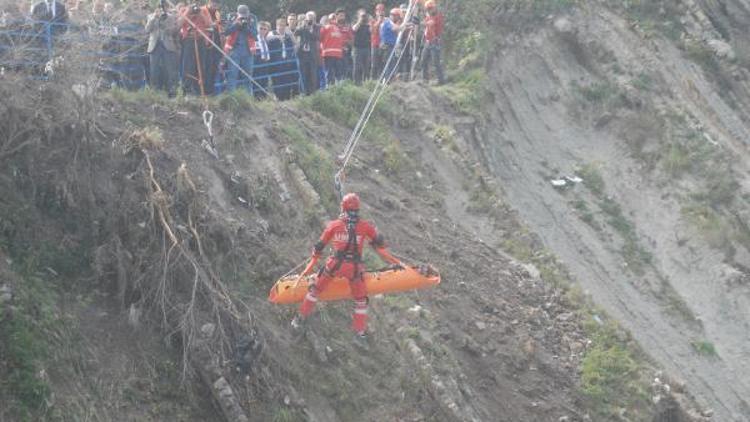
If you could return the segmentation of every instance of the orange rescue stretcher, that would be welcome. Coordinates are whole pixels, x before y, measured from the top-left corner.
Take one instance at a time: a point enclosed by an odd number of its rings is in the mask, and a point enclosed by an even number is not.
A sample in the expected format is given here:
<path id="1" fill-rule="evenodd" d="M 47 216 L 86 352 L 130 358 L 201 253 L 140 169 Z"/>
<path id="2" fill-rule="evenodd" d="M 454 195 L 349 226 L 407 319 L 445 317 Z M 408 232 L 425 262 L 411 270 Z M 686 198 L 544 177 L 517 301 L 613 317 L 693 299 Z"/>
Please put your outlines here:
<path id="1" fill-rule="evenodd" d="M 365 273 L 364 280 L 369 295 L 408 291 L 430 287 L 438 285 L 441 280 L 439 273 L 432 266 L 421 265 L 417 267 L 408 267 L 397 269 L 388 269 Z M 278 280 L 271 289 L 269 295 L 269 301 L 275 304 L 290 304 L 302 302 L 310 284 L 315 280 L 316 275 L 305 276 L 300 280 L 298 275 L 291 275 Z M 336 277 L 317 298 L 321 301 L 332 301 L 352 298 L 348 279 L 341 277 Z"/>

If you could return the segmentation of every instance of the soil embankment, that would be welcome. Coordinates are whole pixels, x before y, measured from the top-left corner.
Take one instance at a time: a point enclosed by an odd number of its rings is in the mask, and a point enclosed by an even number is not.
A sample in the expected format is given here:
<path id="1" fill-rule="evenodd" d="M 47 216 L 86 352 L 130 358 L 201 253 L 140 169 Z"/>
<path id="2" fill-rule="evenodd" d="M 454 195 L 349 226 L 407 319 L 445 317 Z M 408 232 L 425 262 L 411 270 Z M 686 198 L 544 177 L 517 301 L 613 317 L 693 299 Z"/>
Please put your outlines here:
<path id="1" fill-rule="evenodd" d="M 734 34 L 738 17 L 697 2 L 692 10 L 675 10 L 685 27 L 681 38 L 671 39 L 657 26 L 669 16 L 638 17 L 594 6 L 549 19 L 547 24 L 525 34 L 508 37 L 492 61 L 488 75 L 487 124 L 476 139 L 483 147 L 482 159 L 502 187 L 511 206 L 565 264 L 596 301 L 626 326 L 646 351 L 675 376 L 685 381 L 702 404 L 714 410 L 716 421 L 750 421 L 748 366 L 748 253 L 742 220 L 747 216 L 748 114 L 747 66 L 722 56 L 715 46 L 742 45 L 742 38 L 721 37 L 721 27 Z M 585 180 L 557 189 L 551 181 L 578 175 Z M 747 15 L 742 2 L 726 2 L 743 17 Z"/>

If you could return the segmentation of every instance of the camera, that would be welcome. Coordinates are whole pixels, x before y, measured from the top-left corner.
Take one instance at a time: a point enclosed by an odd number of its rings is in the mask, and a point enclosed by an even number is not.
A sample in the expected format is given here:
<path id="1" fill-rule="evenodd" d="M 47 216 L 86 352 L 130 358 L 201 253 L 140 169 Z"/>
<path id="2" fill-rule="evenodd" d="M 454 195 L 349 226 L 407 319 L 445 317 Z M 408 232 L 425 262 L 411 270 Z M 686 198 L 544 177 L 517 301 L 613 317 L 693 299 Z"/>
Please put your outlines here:
<path id="1" fill-rule="evenodd" d="M 241 29 L 244 30 L 248 29 L 248 19 L 244 17 L 241 17 L 238 22 Z"/>
<path id="2" fill-rule="evenodd" d="M 198 14 L 200 10 L 200 7 L 196 4 L 195 4 L 191 6 L 190 13 L 193 14 Z"/>

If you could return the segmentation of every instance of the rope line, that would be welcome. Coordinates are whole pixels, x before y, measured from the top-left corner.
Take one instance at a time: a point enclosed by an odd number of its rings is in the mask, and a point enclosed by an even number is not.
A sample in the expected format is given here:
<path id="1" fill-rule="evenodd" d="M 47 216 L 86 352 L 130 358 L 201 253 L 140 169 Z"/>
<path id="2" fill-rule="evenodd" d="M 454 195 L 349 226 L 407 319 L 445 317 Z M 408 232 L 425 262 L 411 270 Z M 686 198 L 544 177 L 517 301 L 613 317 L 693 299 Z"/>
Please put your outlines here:
<path id="1" fill-rule="evenodd" d="M 248 80 L 270 98 L 273 98 L 268 90 L 254 80 L 251 74 L 243 69 L 238 63 L 222 50 L 224 49 L 218 45 L 201 29 L 186 15 L 184 20 L 196 31 L 214 48 L 228 61 L 238 69 L 242 74 L 248 78 Z M 166 0 L 170 7 L 177 9 L 176 8 L 175 4 L 170 0 Z"/>
<path id="2" fill-rule="evenodd" d="M 341 164 L 334 176 L 334 185 L 340 198 L 343 197 L 344 187 L 343 183 L 345 179 L 345 170 L 361 138 L 365 128 L 376 108 L 377 104 L 383 96 L 404 55 L 402 51 L 397 54 L 397 51 L 405 32 L 402 27 L 397 37 L 394 47 L 390 53 L 379 78 L 376 86 L 371 93 L 358 121 L 353 130 L 340 157 Z M 417 0 L 410 0 L 409 6 L 401 25 L 405 25 L 410 22 L 417 8 Z M 416 29 L 411 29 L 405 44 L 408 44 L 413 36 Z M 395 57 L 396 62 L 391 70 L 391 64 Z"/>

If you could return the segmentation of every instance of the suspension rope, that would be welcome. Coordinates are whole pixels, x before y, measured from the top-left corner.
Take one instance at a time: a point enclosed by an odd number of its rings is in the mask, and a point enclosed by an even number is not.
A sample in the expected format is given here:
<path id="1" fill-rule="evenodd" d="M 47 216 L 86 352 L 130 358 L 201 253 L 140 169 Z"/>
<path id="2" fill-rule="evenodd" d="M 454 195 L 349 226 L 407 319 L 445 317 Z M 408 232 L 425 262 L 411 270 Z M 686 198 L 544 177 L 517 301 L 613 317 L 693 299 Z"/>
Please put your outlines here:
<path id="1" fill-rule="evenodd" d="M 208 42 L 210 46 L 217 50 L 225 59 L 233 65 L 253 84 L 270 98 L 273 98 L 268 90 L 254 80 L 251 74 L 243 69 L 238 62 L 233 59 L 218 45 L 200 28 L 186 15 L 184 17 L 186 22 Z M 177 9 L 176 8 L 175 4 L 170 0 L 166 0 L 170 7 Z"/>
<path id="2" fill-rule="evenodd" d="M 361 138 L 365 128 L 371 117 L 378 103 L 383 96 L 404 55 L 403 52 L 397 52 L 405 31 L 404 32 L 403 26 L 409 23 L 417 8 L 417 0 L 410 0 L 409 6 L 406 14 L 402 22 L 402 27 L 399 31 L 396 42 L 386 62 L 376 85 L 369 97 L 367 102 L 348 140 L 343 152 L 340 156 L 340 165 L 338 170 L 334 176 L 334 186 L 340 198 L 344 196 L 344 190 L 345 170 Z M 406 44 L 408 44 L 417 29 L 410 29 Z M 391 70 L 391 64 L 395 58 L 396 62 Z"/>

